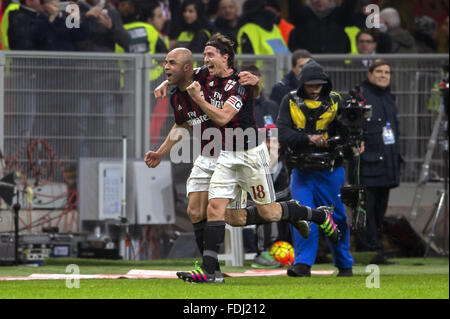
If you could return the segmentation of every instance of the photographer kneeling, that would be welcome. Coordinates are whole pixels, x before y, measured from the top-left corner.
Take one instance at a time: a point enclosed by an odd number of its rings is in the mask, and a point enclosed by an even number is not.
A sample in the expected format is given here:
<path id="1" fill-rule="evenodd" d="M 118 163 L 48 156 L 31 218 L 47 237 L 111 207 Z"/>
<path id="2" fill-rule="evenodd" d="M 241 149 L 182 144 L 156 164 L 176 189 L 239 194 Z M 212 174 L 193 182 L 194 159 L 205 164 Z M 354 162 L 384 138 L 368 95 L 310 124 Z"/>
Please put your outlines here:
<path id="1" fill-rule="evenodd" d="M 328 143 L 330 137 L 338 136 L 342 128 L 337 116 L 339 109 L 343 107 L 343 98 L 337 93 L 332 91 L 332 85 L 328 76 L 317 62 L 311 60 L 304 65 L 300 78 L 298 90 L 290 92 L 283 98 L 277 123 L 279 131 L 279 141 L 286 151 L 287 165 L 292 169 L 291 180 L 291 193 L 293 198 L 303 204 L 311 207 L 326 206 L 334 208 L 334 219 L 338 226 L 342 236 L 336 246 L 329 242 L 329 246 L 333 256 L 334 265 L 339 269 L 338 276 L 352 276 L 353 259 L 350 252 L 350 232 L 344 205 L 341 199 L 340 188 L 345 182 L 346 175 L 342 164 L 344 155 L 335 143 Z M 303 239 L 296 229 L 292 229 L 292 239 L 295 252 L 294 264 L 287 271 L 288 276 L 310 277 L 311 267 L 315 262 L 318 247 L 319 231 L 316 225 L 310 224 L 311 231 L 309 238 Z"/>

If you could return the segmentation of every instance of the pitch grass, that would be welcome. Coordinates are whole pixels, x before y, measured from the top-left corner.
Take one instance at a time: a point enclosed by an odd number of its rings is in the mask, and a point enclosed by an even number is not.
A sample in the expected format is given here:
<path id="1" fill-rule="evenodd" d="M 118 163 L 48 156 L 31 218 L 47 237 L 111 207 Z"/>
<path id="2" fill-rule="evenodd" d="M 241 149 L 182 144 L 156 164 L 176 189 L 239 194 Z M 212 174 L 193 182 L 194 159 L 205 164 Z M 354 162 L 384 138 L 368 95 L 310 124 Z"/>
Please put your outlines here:
<path id="1" fill-rule="evenodd" d="M 449 299 L 449 265 L 448 258 L 405 258 L 393 259 L 394 265 L 379 266 L 380 273 L 379 288 L 367 288 L 366 283 L 368 274 L 364 257 L 360 255 L 354 267 L 354 277 L 338 278 L 333 275 L 314 275 L 310 278 L 293 278 L 285 276 L 226 278 L 226 285 L 209 285 L 189 284 L 177 279 L 88 279 L 80 280 L 80 288 L 67 289 L 66 280 L 0 281 L 0 299 Z M 75 259 L 48 259 L 43 267 L 0 267 L 0 277 L 11 276 L 25 276 L 35 273 L 52 273 L 65 274 L 67 264 L 77 264 L 80 268 L 81 274 L 125 274 L 131 269 L 191 270 L 194 259 L 142 261 L 122 261 Z M 249 269 L 249 267 L 236 268 L 222 266 L 223 272 L 237 272 Z M 336 269 L 330 264 L 319 264 L 314 266 L 313 270 Z"/>

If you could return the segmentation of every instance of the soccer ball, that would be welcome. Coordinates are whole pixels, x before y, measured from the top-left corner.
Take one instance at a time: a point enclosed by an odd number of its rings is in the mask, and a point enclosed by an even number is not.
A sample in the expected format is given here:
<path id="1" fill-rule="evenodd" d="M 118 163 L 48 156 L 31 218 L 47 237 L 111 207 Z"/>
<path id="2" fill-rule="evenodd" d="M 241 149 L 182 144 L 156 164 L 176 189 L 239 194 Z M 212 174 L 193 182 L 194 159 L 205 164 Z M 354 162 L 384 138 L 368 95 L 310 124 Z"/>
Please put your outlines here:
<path id="1" fill-rule="evenodd" d="M 294 258 L 294 251 L 293 247 L 290 243 L 283 241 L 278 241 L 273 244 L 272 245 L 269 252 L 273 259 L 279 262 L 284 266 L 293 264 Z"/>

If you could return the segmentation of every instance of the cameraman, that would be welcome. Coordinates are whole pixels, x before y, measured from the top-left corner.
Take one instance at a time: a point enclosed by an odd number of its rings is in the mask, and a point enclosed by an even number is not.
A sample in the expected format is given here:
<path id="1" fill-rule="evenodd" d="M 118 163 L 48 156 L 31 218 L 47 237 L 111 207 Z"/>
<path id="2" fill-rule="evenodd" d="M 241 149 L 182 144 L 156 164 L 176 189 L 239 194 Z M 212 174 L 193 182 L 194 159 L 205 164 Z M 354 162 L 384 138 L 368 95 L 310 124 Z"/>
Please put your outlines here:
<path id="1" fill-rule="evenodd" d="M 277 123 L 281 145 L 287 149 L 287 164 L 292 169 L 291 178 L 291 192 L 293 199 L 298 200 L 301 204 L 312 207 L 325 206 L 334 206 L 334 219 L 338 226 L 342 236 L 338 243 L 334 245 L 329 242 L 334 264 L 339 270 L 338 276 L 352 276 L 353 259 L 350 253 L 350 235 L 345 208 L 340 196 L 340 187 L 345 183 L 345 173 L 342 163 L 343 158 L 335 156 L 334 147 L 328 144 L 327 139 L 338 134 L 339 123 L 337 119 L 338 108 L 342 107 L 342 97 L 337 93 L 331 91 L 332 87 L 330 79 L 317 62 L 311 60 L 304 65 L 299 80 L 299 87 L 297 91 L 292 91 L 283 98 Z M 295 256 L 294 265 L 288 269 L 288 276 L 310 277 L 311 267 L 315 262 L 318 246 L 319 235 L 317 226 L 311 223 L 311 230 L 309 238 L 303 239 L 296 229 L 291 229 Z"/>
<path id="2" fill-rule="evenodd" d="M 365 202 L 366 218 L 366 231 L 357 235 L 357 250 L 378 251 L 370 263 L 383 264 L 389 263 L 382 252 L 381 229 L 388 204 L 390 190 L 400 184 L 400 158 L 398 144 L 399 136 L 396 101 L 390 91 L 391 67 L 388 61 L 377 59 L 368 69 L 367 78 L 360 86 L 360 91 L 366 100 L 366 105 L 372 105 L 372 117 L 367 119 L 363 140 L 365 144 L 365 152 L 361 154 L 359 183 L 366 186 L 366 198 Z"/>

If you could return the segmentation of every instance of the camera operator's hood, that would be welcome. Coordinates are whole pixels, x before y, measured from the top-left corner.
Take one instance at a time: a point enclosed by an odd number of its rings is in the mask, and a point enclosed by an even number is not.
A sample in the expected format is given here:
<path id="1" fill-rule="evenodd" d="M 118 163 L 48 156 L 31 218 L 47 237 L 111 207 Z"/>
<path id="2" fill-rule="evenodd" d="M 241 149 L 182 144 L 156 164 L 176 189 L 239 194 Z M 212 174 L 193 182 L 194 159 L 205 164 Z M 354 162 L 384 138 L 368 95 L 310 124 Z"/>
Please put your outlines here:
<path id="1" fill-rule="evenodd" d="M 330 94 L 332 87 L 331 81 L 328 75 L 324 71 L 321 65 L 311 59 L 303 66 L 300 76 L 299 81 L 299 88 L 297 92 L 298 96 L 305 98 L 303 91 L 303 86 L 306 84 L 323 84 L 323 88 L 321 92 L 321 97 L 326 97 Z"/>

